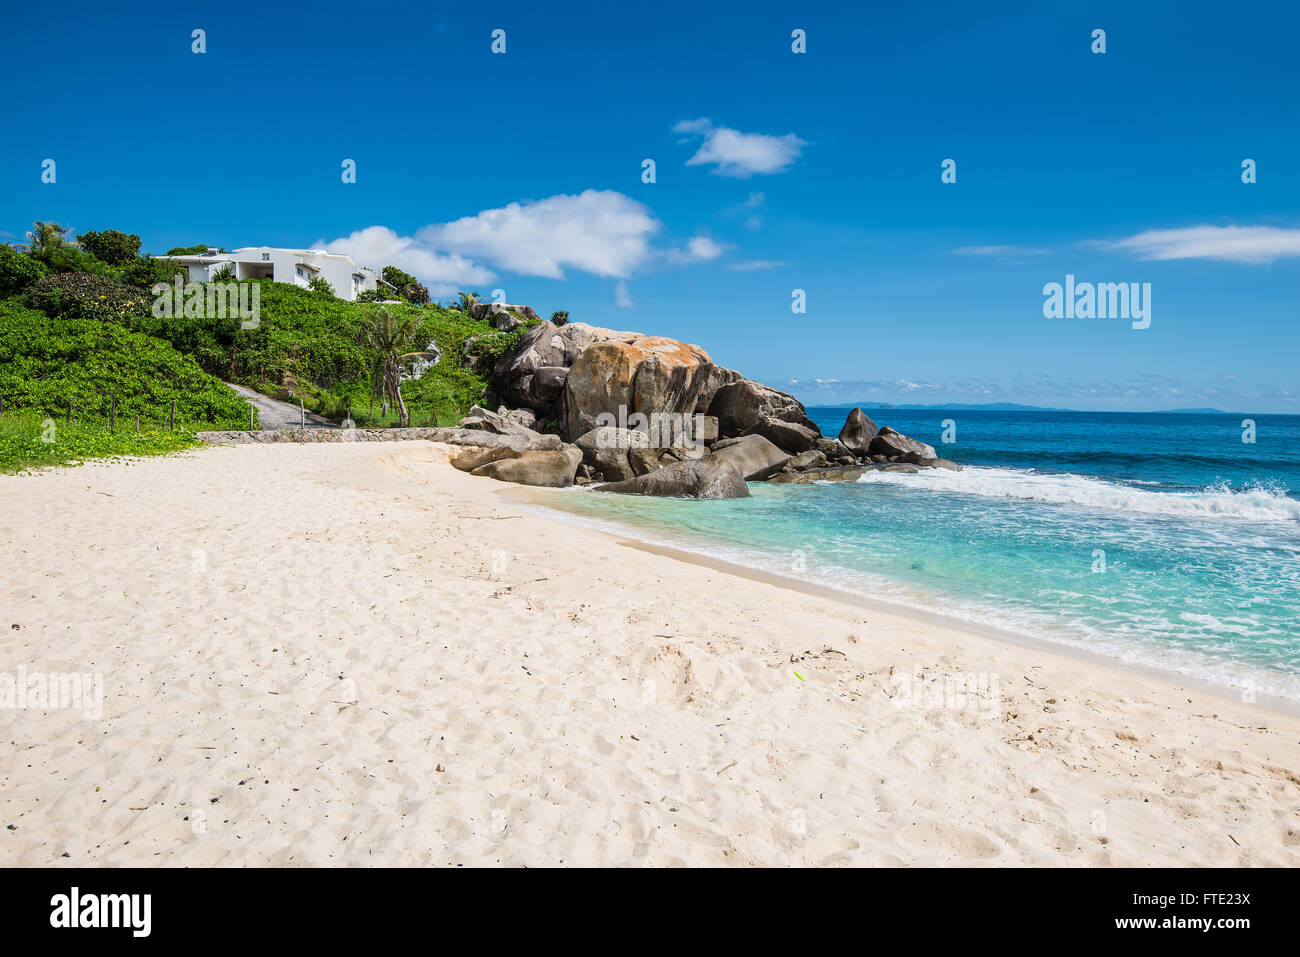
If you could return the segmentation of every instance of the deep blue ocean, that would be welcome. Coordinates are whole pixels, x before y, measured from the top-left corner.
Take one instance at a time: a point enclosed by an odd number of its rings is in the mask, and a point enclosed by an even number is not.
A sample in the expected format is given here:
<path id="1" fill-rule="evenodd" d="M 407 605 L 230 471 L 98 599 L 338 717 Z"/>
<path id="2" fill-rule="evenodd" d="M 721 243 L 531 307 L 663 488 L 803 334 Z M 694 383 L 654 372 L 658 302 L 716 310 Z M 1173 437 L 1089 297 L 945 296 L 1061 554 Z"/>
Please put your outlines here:
<path id="1" fill-rule="evenodd" d="M 593 494 L 578 490 L 554 497 L 559 507 L 577 518 L 638 537 L 1016 633 L 1264 694 L 1300 699 L 1300 416 L 1254 415 L 1254 442 L 1244 442 L 1244 415 L 865 410 L 875 421 L 935 446 L 939 454 L 964 464 L 964 471 L 928 470 L 921 474 L 867 473 L 860 482 L 803 486 L 750 483 L 751 499 L 708 502 Z M 809 408 L 824 435 L 837 436 L 848 410 Z M 944 443 L 945 419 L 955 424 L 955 441 Z"/>

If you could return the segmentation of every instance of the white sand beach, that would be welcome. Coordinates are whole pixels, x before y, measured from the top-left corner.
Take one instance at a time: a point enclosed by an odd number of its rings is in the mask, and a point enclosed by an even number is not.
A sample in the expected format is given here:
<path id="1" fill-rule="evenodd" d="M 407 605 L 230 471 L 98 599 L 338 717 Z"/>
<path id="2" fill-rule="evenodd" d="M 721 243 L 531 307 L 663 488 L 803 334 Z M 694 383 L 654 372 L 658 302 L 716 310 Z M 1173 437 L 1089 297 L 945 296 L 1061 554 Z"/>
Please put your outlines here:
<path id="1" fill-rule="evenodd" d="M 176 456 L 1 477 L 0 673 L 103 675 L 102 716 L 46 705 L 0 710 L 0 865 L 427 865 L 1300 865 L 1300 718 L 1178 682 L 812 593 L 657 552 L 502 501 L 503 484 L 454 471 L 436 444 L 405 443 L 214 447 Z M 997 677 L 997 700 L 934 708 L 899 694 L 899 675 Z"/>

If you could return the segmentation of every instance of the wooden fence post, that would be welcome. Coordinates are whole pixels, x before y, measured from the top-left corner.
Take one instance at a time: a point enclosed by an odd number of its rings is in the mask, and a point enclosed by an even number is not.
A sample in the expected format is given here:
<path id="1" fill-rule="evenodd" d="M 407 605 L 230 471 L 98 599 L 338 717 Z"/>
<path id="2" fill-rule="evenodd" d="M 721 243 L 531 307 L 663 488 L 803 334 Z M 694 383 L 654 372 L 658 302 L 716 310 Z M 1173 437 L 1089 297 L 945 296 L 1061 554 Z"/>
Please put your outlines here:
<path id="1" fill-rule="evenodd" d="M 249 430 L 253 431 L 255 427 L 254 424 L 254 416 L 255 408 L 250 402 L 249 407 Z"/>
<path id="2" fill-rule="evenodd" d="M 70 425 L 71 421 L 73 405 L 73 400 L 70 398 L 68 401 L 68 407 L 66 417 L 66 424 Z"/>
<path id="3" fill-rule="evenodd" d="M 302 397 L 300 395 L 300 428 L 305 429 L 306 425 L 305 420 L 305 408 Z"/>
<path id="4" fill-rule="evenodd" d="M 138 412 L 135 417 L 135 432 L 138 436 L 140 429 L 140 416 Z"/>

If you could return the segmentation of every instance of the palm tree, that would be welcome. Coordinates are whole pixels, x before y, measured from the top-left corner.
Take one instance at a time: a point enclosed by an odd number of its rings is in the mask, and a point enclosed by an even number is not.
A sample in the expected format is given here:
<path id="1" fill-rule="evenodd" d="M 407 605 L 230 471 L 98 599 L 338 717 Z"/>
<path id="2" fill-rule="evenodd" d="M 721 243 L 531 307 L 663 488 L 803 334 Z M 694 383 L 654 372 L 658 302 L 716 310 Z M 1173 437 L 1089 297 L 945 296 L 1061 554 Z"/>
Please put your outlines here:
<path id="1" fill-rule="evenodd" d="M 414 348 L 419 340 L 419 329 L 414 319 L 397 320 L 385 309 L 381 308 L 363 321 L 358 333 L 360 341 L 374 351 L 376 356 L 372 370 L 372 386 L 377 396 L 390 400 L 398 409 L 401 423 L 409 426 L 409 417 L 401 392 L 401 361 L 421 356 L 424 351 Z"/>
<path id="2" fill-rule="evenodd" d="M 478 302 L 480 297 L 477 293 L 473 293 L 462 291 L 458 293 L 459 302 L 454 306 L 461 311 L 468 313 L 471 306 Z"/>
<path id="3" fill-rule="evenodd" d="M 57 223 L 49 223 L 42 221 L 36 221 L 33 225 L 33 229 L 27 233 L 27 238 L 30 244 L 30 251 L 37 255 L 47 254 L 66 244 L 65 236 L 70 230 L 65 229 Z"/>

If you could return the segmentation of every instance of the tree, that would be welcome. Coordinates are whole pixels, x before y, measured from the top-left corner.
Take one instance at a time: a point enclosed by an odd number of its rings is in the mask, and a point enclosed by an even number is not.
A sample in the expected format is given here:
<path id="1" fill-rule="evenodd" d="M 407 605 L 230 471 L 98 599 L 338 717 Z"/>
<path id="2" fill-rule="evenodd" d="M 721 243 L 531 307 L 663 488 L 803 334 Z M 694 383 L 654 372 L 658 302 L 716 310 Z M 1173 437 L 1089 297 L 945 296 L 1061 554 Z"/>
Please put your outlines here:
<path id="1" fill-rule="evenodd" d="M 563 326 L 568 322 L 569 316 L 568 311 L 558 310 L 552 313 L 551 322 L 556 326 Z"/>
<path id="2" fill-rule="evenodd" d="M 335 296 L 335 292 L 331 284 L 323 276 L 314 276 L 309 282 L 309 288 L 314 291 L 326 294 L 330 296 Z"/>
<path id="3" fill-rule="evenodd" d="M 409 416 L 401 392 L 401 361 L 419 356 L 423 350 L 414 348 L 420 340 L 420 331 L 414 319 L 397 320 L 382 306 L 363 321 L 358 331 L 359 340 L 376 354 L 372 370 L 372 387 L 376 395 L 390 401 L 398 408 L 400 422 L 409 425 Z"/>
<path id="4" fill-rule="evenodd" d="M 111 265 L 121 265 L 137 257 L 141 243 L 140 236 L 133 234 L 128 235 L 118 230 L 89 231 L 76 237 L 83 248 L 100 260 Z"/>
<path id="5" fill-rule="evenodd" d="M 199 244 L 194 246 L 184 247 L 176 247 L 169 250 L 166 255 L 170 256 L 191 255 L 204 255 L 210 247 L 205 244 Z"/>
<path id="6" fill-rule="evenodd" d="M 27 239 L 30 245 L 31 253 L 40 257 L 46 256 L 65 245 L 68 230 L 56 223 L 39 221 L 33 223 L 33 229 L 27 233 Z"/>
<path id="7" fill-rule="evenodd" d="M 415 277 L 394 266 L 390 265 L 384 267 L 381 272 L 382 278 L 393 287 L 396 291 L 400 292 L 406 285 L 417 282 Z"/>
<path id="8" fill-rule="evenodd" d="M 458 302 L 452 307 L 468 313 L 471 306 L 479 301 L 479 294 L 462 291 L 458 292 Z"/>

